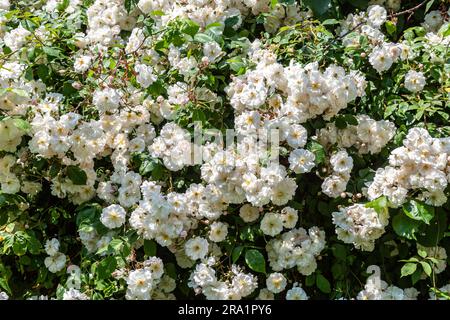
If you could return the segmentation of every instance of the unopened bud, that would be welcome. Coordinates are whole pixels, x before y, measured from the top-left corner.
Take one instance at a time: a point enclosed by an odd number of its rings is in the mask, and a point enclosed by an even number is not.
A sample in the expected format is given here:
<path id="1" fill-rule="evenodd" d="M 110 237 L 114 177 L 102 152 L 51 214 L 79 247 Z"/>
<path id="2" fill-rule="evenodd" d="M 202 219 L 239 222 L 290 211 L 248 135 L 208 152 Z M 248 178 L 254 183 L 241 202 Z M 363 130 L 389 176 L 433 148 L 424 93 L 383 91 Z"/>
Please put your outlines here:
<path id="1" fill-rule="evenodd" d="M 202 56 L 201 63 L 205 65 L 209 65 L 209 61 L 210 62 L 208 57 L 204 56 L 203 58 Z"/>
<path id="2" fill-rule="evenodd" d="M 80 90 L 82 88 L 82 84 L 79 82 L 73 82 L 72 85 L 73 88 L 77 90 Z"/>

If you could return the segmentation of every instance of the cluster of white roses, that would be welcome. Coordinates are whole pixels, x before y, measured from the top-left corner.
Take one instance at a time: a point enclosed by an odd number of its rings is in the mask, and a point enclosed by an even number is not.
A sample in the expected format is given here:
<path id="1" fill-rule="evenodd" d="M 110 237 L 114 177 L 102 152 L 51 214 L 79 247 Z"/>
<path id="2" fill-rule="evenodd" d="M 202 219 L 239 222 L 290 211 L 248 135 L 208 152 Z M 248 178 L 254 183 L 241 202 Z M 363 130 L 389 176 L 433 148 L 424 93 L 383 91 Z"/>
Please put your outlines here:
<path id="1" fill-rule="evenodd" d="M 98 44 L 100 49 L 112 45 L 114 41 L 121 41 L 119 35 L 122 30 L 131 30 L 136 22 L 136 18 L 131 15 L 128 15 L 124 5 L 125 0 L 96 0 L 87 10 L 88 25 L 89 27 L 85 34 L 79 34 L 79 44 L 83 46 L 90 44 Z"/>
<path id="2" fill-rule="evenodd" d="M 247 110 L 263 110 L 268 108 L 277 115 L 274 125 L 279 127 L 286 123 L 291 124 L 303 123 L 320 115 L 327 121 L 341 110 L 347 107 L 348 103 L 365 94 L 366 81 L 361 73 L 352 70 L 348 75 L 343 68 L 335 65 L 328 66 L 324 72 L 320 70 L 317 62 L 303 66 L 292 60 L 287 68 L 277 62 L 277 57 L 273 52 L 260 48 L 260 44 L 255 40 L 249 53 L 250 60 L 256 63 L 255 70 L 250 70 L 240 76 L 235 77 L 227 89 L 231 104 L 237 113 Z"/>
<path id="3" fill-rule="evenodd" d="M 372 49 L 369 55 L 369 61 L 373 68 L 381 74 L 390 69 L 392 65 L 400 59 L 403 61 L 407 60 L 411 60 L 419 55 L 419 51 L 413 43 L 404 40 L 400 43 L 393 43 L 387 42 L 384 34 L 380 31 L 380 27 L 385 23 L 387 16 L 387 10 L 377 2 L 368 8 L 367 12 L 362 12 L 357 15 L 350 14 L 345 21 L 341 22 L 340 33 L 344 38 L 343 42 L 348 46 L 359 46 L 360 42 L 360 34 L 368 37 Z M 424 38 L 429 41 L 424 43 L 423 51 L 430 53 L 432 62 L 441 62 L 442 58 L 437 55 L 433 49 L 434 45 L 439 44 L 448 44 L 449 38 L 443 34 L 449 24 L 448 15 L 450 8 L 446 15 L 442 15 L 438 9 L 430 12 L 425 15 L 425 20 L 422 25 L 428 32 Z M 426 78 L 423 72 L 415 70 L 410 70 L 405 76 L 404 86 L 408 90 L 415 93 L 421 91 L 426 84 Z"/>
<path id="4" fill-rule="evenodd" d="M 277 205 L 283 205 L 293 198 L 297 186 L 294 179 L 289 177 L 286 169 L 283 165 L 276 163 L 272 163 L 267 166 L 262 166 L 259 160 L 260 158 L 257 153 L 249 153 L 245 154 L 230 149 L 218 152 L 208 161 L 202 165 L 201 170 L 202 179 L 218 190 L 226 203 L 242 203 L 246 201 L 250 202 L 253 206 L 262 206 L 271 202 Z"/>
<path id="5" fill-rule="evenodd" d="M 265 234 L 271 236 L 276 236 L 282 232 L 283 228 L 291 229 L 295 227 L 297 223 L 298 219 L 298 211 L 290 207 L 286 207 L 281 210 L 281 213 L 275 213 L 271 212 L 265 214 L 261 221 L 260 226 L 261 231 Z"/>
<path id="6" fill-rule="evenodd" d="M 258 295 L 257 300 L 274 300 L 275 298 L 274 293 L 279 293 L 286 289 L 287 282 L 286 278 L 280 273 L 272 273 L 266 280 L 267 287 L 260 290 Z M 298 282 L 294 283 L 292 288 L 287 291 L 285 296 L 286 300 L 308 300 L 309 297 L 303 288 L 297 283 Z"/>
<path id="7" fill-rule="evenodd" d="M 131 271 L 126 276 L 123 271 L 115 274 L 116 278 L 125 278 L 127 285 L 126 299 L 131 300 L 140 300 L 161 299 L 165 300 L 174 299 L 174 295 L 170 293 L 176 288 L 175 280 L 165 274 L 163 277 L 164 271 L 164 266 L 162 260 L 157 257 L 151 257 L 142 263 L 142 268 L 135 269 Z"/>
<path id="8" fill-rule="evenodd" d="M 159 25 L 164 25 L 178 17 L 187 18 L 195 22 L 203 28 L 213 23 L 225 23 L 226 20 L 232 18 L 237 20 L 233 27 L 237 28 L 241 25 L 243 18 L 250 13 L 257 15 L 261 13 L 266 13 L 269 17 L 264 25 L 265 29 L 269 32 L 276 32 L 281 25 L 295 24 L 311 14 L 307 12 L 300 11 L 299 5 L 295 2 L 289 3 L 286 7 L 278 3 L 273 7 L 271 0 L 216 0 L 212 1 L 198 0 L 190 0 L 181 2 L 174 0 L 140 0 L 137 7 L 145 14 L 149 14 L 156 20 Z M 159 15 L 162 11 L 166 15 Z"/>
<path id="9" fill-rule="evenodd" d="M 193 152 L 193 147 L 189 133 L 173 123 L 167 123 L 161 130 L 158 137 L 154 139 L 153 143 L 148 148 L 150 153 L 153 157 L 162 159 L 165 167 L 172 171 L 177 171 L 183 168 L 184 166 L 193 164 L 192 154 Z"/>
<path id="10" fill-rule="evenodd" d="M 347 16 L 347 19 L 341 22 L 340 33 L 344 38 L 343 43 L 348 46 L 358 47 L 360 44 L 360 35 L 364 35 L 369 39 L 372 49 L 369 55 L 369 62 L 378 73 L 382 73 L 390 69 L 393 64 L 399 59 L 404 60 L 412 59 L 412 50 L 406 41 L 399 43 L 392 43 L 386 42 L 385 35 L 380 30 L 381 26 L 385 23 L 387 16 L 387 12 L 385 8 L 379 5 L 373 5 L 368 8 L 366 12 L 362 12 L 356 15 L 351 14 Z"/>
<path id="11" fill-rule="evenodd" d="M 342 148 L 348 148 L 353 147 L 357 149 L 360 154 L 375 154 L 380 152 L 395 135 L 396 129 L 394 123 L 384 120 L 377 121 L 366 115 L 358 115 L 356 118 L 358 125 L 347 125 L 347 127 L 342 129 L 337 128 L 334 123 L 328 123 L 325 128 L 318 130 L 317 134 L 318 140 L 324 147 L 335 145 Z"/>
<path id="12" fill-rule="evenodd" d="M 421 191 L 419 197 L 424 199 L 426 203 L 435 206 L 440 206 L 446 202 L 447 198 L 444 192 L 450 178 L 449 171 L 448 159 L 450 151 L 450 138 L 432 138 L 426 129 L 420 128 L 411 128 L 403 141 L 403 146 L 392 151 L 389 157 L 389 165 L 383 168 L 378 169 L 372 183 L 368 186 L 367 195 L 371 201 L 383 195 L 387 197 L 395 205 L 399 206 L 406 202 L 410 191 Z"/>
<path id="13" fill-rule="evenodd" d="M 47 268 L 50 272 L 55 273 L 60 271 L 65 267 L 67 258 L 65 254 L 59 252 L 60 245 L 59 241 L 55 238 L 52 239 L 47 241 L 45 245 L 45 250 L 48 255 L 49 255 L 46 259 L 45 257 L 44 263 Z"/>
<path id="14" fill-rule="evenodd" d="M 190 276 L 188 286 L 194 289 L 197 294 L 203 293 L 208 300 L 238 300 L 251 294 L 258 286 L 257 277 L 249 273 L 244 273 L 238 265 L 232 265 L 229 278 L 225 280 L 219 280 L 216 275 L 216 271 L 213 267 L 216 262 L 214 258 L 211 258 L 206 261 L 196 265 L 195 269 Z"/>
<path id="15" fill-rule="evenodd" d="M 221 216 L 226 207 L 217 189 L 212 185 L 205 186 L 201 185 L 193 184 L 183 193 L 172 192 L 165 195 L 161 192 L 161 186 L 149 181 L 144 181 L 141 187 L 143 198 L 135 210 L 131 213 L 130 224 L 144 239 L 154 239 L 162 246 L 170 246 L 176 242 L 185 238 L 191 229 L 196 229 L 198 225 L 198 221 L 203 219 L 216 220 Z M 227 233 L 227 226 L 218 222 L 210 225 L 210 239 L 214 242 L 221 242 Z M 206 254 L 208 250 L 208 242 L 204 239 L 206 242 L 206 250 L 200 250 L 204 246 L 191 246 L 205 253 L 197 257 L 194 253 L 187 252 L 190 257 L 194 259 L 203 258 Z"/>
<path id="16" fill-rule="evenodd" d="M 326 178 L 324 180 L 322 184 L 322 192 L 328 196 L 333 198 L 337 198 L 346 190 L 347 184 L 350 179 L 350 174 L 353 167 L 353 160 L 344 149 L 335 153 L 331 156 L 330 161 L 331 168 L 332 174 Z"/>
<path id="17" fill-rule="evenodd" d="M 402 289 L 398 287 L 392 285 L 388 285 L 385 281 L 381 280 L 380 269 L 377 265 L 368 266 L 367 273 L 374 273 L 366 279 L 366 283 L 363 290 L 358 294 L 357 299 L 360 300 L 416 300 L 419 293 L 415 288 Z"/>
<path id="18" fill-rule="evenodd" d="M 62 168 L 54 175 L 42 173 L 51 185 L 51 194 L 78 205 L 97 197 L 105 203 L 99 221 L 110 231 L 101 235 L 93 228 L 79 229 L 79 238 L 88 252 L 104 256 L 111 239 L 129 225 L 141 238 L 133 247 L 141 245 L 142 240 L 153 240 L 173 253 L 180 268 L 195 267 L 190 277 L 189 286 L 209 299 L 238 299 L 250 296 L 258 287 L 258 278 L 234 264 L 223 279 L 216 274 L 218 259 L 223 255 L 217 243 L 224 242 L 233 226 L 219 220 L 229 213 L 229 204 L 238 205 L 239 216 L 246 224 L 260 219 L 259 227 L 263 234 L 270 237 L 265 248 L 273 271 L 266 279 L 266 288 L 259 290 L 259 299 L 270 299 L 287 289 L 289 281 L 280 271 L 296 267 L 301 275 L 312 275 L 325 245 L 325 233 L 315 226 L 307 230 L 298 226 L 298 211 L 288 206 L 297 191 L 296 175 L 311 172 L 317 157 L 307 149 L 307 121 L 319 117 L 329 121 L 356 99 L 365 95 L 366 81 L 363 73 L 336 65 L 323 66 L 316 62 L 302 65 L 292 59 L 287 67 L 278 62 L 276 54 L 263 46 L 259 40 L 250 43 L 246 58 L 253 63 L 244 74 L 234 77 L 225 90 L 234 112 L 234 126 L 239 142 L 225 148 L 219 141 L 207 142 L 202 150 L 201 182 L 190 184 L 184 192 L 174 192 L 170 181 L 149 181 L 131 169 L 132 155 L 147 153 L 154 159 L 160 159 L 165 168 L 175 173 L 194 164 L 193 153 L 195 148 L 190 133 L 174 122 L 177 112 L 193 101 L 214 106 L 222 101 L 218 94 L 204 87 L 198 88 L 195 81 L 200 71 L 223 60 L 225 49 L 216 41 L 208 41 L 195 48 L 190 42 L 180 46 L 170 45 L 167 51 L 154 49 L 165 27 L 176 18 L 187 18 L 199 24 L 202 30 L 212 23 L 236 20 L 232 28 L 238 28 L 246 14 L 268 13 L 264 26 L 268 32 L 276 32 L 281 25 L 297 23 L 308 16 L 309 12 L 301 12 L 298 4 L 282 5 L 269 0 L 188 0 L 184 1 L 140 0 L 134 10 L 127 12 L 124 0 L 95 0 L 87 10 L 87 30 L 75 35 L 73 42 L 79 50 L 73 57 L 73 71 L 82 79 L 91 70 L 99 87 L 82 91 L 83 84 L 75 81 L 72 85 L 89 104 L 83 111 L 67 103 L 66 98 L 39 80 L 31 80 L 25 74 L 27 66 L 18 62 L 24 54 L 28 42 L 37 41 L 45 46 L 53 35 L 43 25 L 32 32 L 20 25 L 9 30 L 2 24 L 9 19 L 0 14 L 0 39 L 12 52 L 4 57 L 0 71 L 0 111 L 8 116 L 0 120 L 0 181 L 2 193 L 14 194 L 20 192 L 35 195 L 41 191 L 43 182 L 31 181 L 16 166 L 25 167 L 27 157 L 45 158 L 51 164 L 62 164 Z M 419 198 L 436 207 L 448 201 L 444 192 L 450 178 L 450 138 L 432 138 L 425 129 L 415 128 L 409 131 L 403 146 L 393 151 L 387 167 L 377 170 L 374 180 L 368 187 L 367 194 L 371 201 L 383 195 L 400 207 L 414 191 L 420 191 Z M 358 124 L 339 129 L 332 122 L 317 132 L 317 141 L 327 149 L 338 148 L 326 161 L 331 170 L 322 185 L 322 193 L 337 199 L 346 190 L 354 162 L 344 148 L 356 148 L 360 154 L 375 154 L 380 152 L 394 136 L 396 129 L 392 122 L 375 120 L 366 115 L 357 115 Z M 400 6 L 398 0 L 376 1 L 366 12 L 349 16 L 341 25 L 340 33 L 346 46 L 358 45 L 361 33 L 370 39 L 369 63 L 381 74 L 399 60 L 410 60 L 417 54 L 407 42 L 389 44 L 380 29 L 387 19 L 387 12 L 380 3 L 396 11 Z M 379 213 L 361 204 L 356 204 L 332 213 L 338 239 L 367 251 L 374 250 L 374 242 L 383 234 L 389 219 L 388 212 Z M 116 270 L 114 276 L 127 282 L 126 299 L 172 299 L 176 281 L 165 274 L 162 259 L 151 257 L 134 270 Z M 416 289 L 399 289 L 371 276 L 357 299 L 416 298 Z M 68 257 L 59 251 L 60 243 L 56 238 L 45 243 L 45 265 L 51 273 L 57 273 L 65 268 Z M 439 31 L 446 22 L 438 11 L 432 11 L 425 16 L 428 46 L 449 41 Z M 412 93 L 422 92 L 427 82 L 424 72 L 411 70 L 405 74 L 404 87 Z M 273 129 L 278 129 L 278 139 L 286 149 L 288 164 L 270 161 L 277 155 L 267 140 Z M 446 269 L 446 252 L 443 247 L 421 248 L 438 261 L 434 271 L 439 273 Z M 153 97 L 146 92 L 162 75 L 167 76 L 167 96 Z M 81 25 L 81 0 L 70 0 L 65 8 L 68 18 Z M 137 18 L 142 12 L 156 21 L 155 34 L 146 35 Z M 286 293 L 286 299 L 308 299 L 308 295 L 297 282 Z M 64 299 L 81 300 L 90 298 L 75 285 L 64 292 Z M 69 176 L 72 167 L 83 170 L 87 178 L 83 185 L 75 184 Z M 48 0 L 42 10 L 56 17 L 61 0 Z M 97 173 L 96 162 L 106 157 L 113 168 Z M 135 76 L 135 82 L 124 76 L 112 76 L 108 71 L 123 69 Z M 0 13 L 9 10 L 9 0 L 1 0 Z M 16 150 L 28 134 L 29 140 L 26 148 Z M 27 118 L 32 126 L 28 131 L 19 117 Z M 122 31 L 128 31 L 132 34 L 125 40 Z M 0 301 L 9 297 L 0 291 Z M 200 50 L 202 58 L 196 58 L 195 50 Z M 267 209 L 268 205 L 285 207 Z"/>
<path id="19" fill-rule="evenodd" d="M 271 268 L 275 271 L 297 267 L 298 272 L 304 275 L 310 275 L 316 270 L 317 266 L 316 260 L 325 246 L 325 233 L 317 227 L 311 227 L 308 231 L 302 228 L 297 228 L 282 234 L 276 238 L 269 241 L 266 246 L 266 251 L 267 251 Z"/>
<path id="20" fill-rule="evenodd" d="M 45 2 L 44 10 L 53 13 L 58 10 L 58 6 L 64 5 L 64 0 L 47 0 L 46 4 Z M 76 12 L 77 9 L 78 11 L 81 4 L 82 4 L 82 0 L 71 0 L 67 1 L 67 6 L 64 11 L 65 13 L 72 14 Z"/>
<path id="21" fill-rule="evenodd" d="M 383 211 L 379 213 L 374 209 L 361 204 L 355 204 L 351 206 L 342 208 L 338 211 L 332 213 L 332 220 L 336 227 L 336 233 L 339 239 L 347 243 L 352 243 L 356 248 L 367 251 L 373 251 L 376 239 L 380 238 L 389 222 L 389 215 L 387 210 Z"/>

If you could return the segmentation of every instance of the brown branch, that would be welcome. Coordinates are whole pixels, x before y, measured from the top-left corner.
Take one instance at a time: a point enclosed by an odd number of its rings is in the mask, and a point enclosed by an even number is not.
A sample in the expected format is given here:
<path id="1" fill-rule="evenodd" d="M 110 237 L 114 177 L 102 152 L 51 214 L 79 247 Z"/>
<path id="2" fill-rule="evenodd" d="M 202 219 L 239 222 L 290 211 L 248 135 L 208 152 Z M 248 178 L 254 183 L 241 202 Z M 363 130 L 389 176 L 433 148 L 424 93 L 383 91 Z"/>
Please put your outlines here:
<path id="1" fill-rule="evenodd" d="M 427 0 L 424 1 L 414 7 L 411 8 L 397 13 L 391 14 L 389 16 L 390 18 L 395 17 L 397 17 L 401 15 L 409 13 L 413 13 L 413 12 L 421 7 L 429 1 Z"/>

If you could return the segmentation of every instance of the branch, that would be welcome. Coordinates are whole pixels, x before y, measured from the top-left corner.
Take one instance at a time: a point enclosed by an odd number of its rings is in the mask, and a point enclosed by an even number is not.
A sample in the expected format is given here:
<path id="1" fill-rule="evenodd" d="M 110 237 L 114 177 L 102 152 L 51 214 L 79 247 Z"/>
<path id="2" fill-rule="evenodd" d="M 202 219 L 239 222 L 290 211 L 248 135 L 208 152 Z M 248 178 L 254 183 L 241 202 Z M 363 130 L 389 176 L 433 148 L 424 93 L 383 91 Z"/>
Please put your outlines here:
<path id="1" fill-rule="evenodd" d="M 425 4 L 426 4 L 428 0 L 426 0 L 422 2 L 414 7 L 411 8 L 394 14 L 389 15 L 390 18 L 399 16 L 405 14 L 409 13 L 413 13 L 413 12 L 421 7 Z"/>

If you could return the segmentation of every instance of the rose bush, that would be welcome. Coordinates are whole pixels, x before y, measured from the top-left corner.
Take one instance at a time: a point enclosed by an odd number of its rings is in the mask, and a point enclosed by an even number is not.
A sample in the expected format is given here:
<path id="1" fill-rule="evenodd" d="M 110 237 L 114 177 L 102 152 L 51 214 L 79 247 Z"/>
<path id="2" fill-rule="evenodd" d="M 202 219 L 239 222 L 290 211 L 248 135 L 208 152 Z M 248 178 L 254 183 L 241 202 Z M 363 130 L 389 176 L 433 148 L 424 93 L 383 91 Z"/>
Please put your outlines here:
<path id="1" fill-rule="evenodd" d="M 450 12 L 444 1 L 369 0 L 213 0 L 0 0 L 0 299 L 433 299 L 450 299 L 449 271 L 447 265 L 449 245 L 450 118 L 449 106 L 450 78 Z"/>

